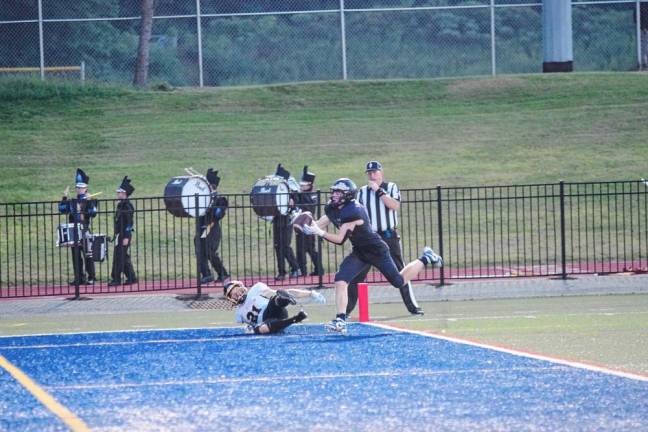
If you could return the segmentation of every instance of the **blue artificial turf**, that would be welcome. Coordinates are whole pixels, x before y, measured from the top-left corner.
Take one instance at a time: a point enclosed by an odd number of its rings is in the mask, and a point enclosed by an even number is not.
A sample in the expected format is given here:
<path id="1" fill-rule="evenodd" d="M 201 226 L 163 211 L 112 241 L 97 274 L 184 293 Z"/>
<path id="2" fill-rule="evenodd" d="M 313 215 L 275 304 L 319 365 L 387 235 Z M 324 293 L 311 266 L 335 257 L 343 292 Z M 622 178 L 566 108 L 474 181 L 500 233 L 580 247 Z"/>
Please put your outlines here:
<path id="1" fill-rule="evenodd" d="M 648 383 L 443 340 L 353 323 L 348 336 L 325 333 L 321 326 L 292 326 L 282 335 L 269 336 L 243 335 L 241 329 L 210 329 L 108 333 L 0 338 L 0 353 L 19 368 L 93 428 L 116 428 L 126 430 L 290 430 L 311 429 L 336 430 L 545 430 L 640 430 L 648 425 Z M 3 371 L 0 375 L 0 425 L 9 430 L 41 430 L 61 428 L 61 422 L 45 410 Z"/>

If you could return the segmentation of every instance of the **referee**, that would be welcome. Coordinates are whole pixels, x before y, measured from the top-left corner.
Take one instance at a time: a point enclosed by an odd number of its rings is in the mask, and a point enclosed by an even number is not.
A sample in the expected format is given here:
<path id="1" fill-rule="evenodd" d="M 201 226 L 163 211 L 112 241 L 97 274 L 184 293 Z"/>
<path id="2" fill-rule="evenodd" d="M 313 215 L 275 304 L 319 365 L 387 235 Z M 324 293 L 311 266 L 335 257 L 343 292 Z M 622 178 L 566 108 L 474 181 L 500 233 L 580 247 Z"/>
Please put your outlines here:
<path id="1" fill-rule="evenodd" d="M 377 232 L 389 247 L 391 256 L 400 271 L 404 266 L 400 241 L 400 236 L 397 231 L 398 220 L 397 213 L 400 207 L 400 192 L 398 187 L 394 182 L 384 182 L 381 162 L 371 161 L 366 164 L 366 172 L 368 179 L 368 184 L 360 188 L 357 199 L 359 203 L 366 207 L 373 231 Z M 416 315 L 423 315 L 424 313 L 417 303 L 410 283 L 399 289 L 404 303 L 410 313 Z M 358 292 L 357 284 L 364 281 L 367 275 L 368 270 L 357 275 L 348 286 L 348 295 L 347 316 L 354 309 L 357 302 Z"/>

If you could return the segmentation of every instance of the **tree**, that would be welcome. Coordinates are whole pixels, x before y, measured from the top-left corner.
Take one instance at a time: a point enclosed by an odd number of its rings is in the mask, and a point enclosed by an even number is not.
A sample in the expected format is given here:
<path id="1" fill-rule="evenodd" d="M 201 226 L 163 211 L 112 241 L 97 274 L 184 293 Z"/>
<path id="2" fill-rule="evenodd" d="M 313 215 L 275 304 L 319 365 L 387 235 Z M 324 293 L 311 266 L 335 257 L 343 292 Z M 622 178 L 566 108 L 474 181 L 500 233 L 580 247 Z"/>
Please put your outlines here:
<path id="1" fill-rule="evenodd" d="M 148 81 L 148 73 L 150 53 L 150 42 L 152 31 L 153 20 L 155 0 L 141 0 L 141 24 L 139 36 L 139 43 L 137 57 L 135 67 L 134 85 L 141 87 L 146 86 Z"/>

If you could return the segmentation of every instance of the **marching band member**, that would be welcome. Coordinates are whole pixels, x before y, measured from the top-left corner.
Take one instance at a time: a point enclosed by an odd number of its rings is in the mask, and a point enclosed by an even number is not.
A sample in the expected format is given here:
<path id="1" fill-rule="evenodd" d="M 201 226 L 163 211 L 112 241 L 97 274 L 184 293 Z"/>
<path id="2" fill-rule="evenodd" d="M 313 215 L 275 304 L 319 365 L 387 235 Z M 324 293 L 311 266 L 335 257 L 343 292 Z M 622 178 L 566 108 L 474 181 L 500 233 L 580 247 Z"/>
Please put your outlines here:
<path id="1" fill-rule="evenodd" d="M 297 260 L 291 247 L 292 231 L 291 219 L 290 215 L 282 215 L 280 214 L 272 218 L 273 232 L 273 241 L 277 259 L 277 268 L 278 272 L 274 280 L 283 280 L 286 276 L 286 272 L 285 261 L 288 261 L 290 268 L 289 278 L 301 276 L 301 272 Z M 290 178 L 290 173 L 279 163 L 275 175 L 281 177 L 287 180 Z M 290 207 L 294 206 L 294 202 L 291 196 L 290 201 Z"/>
<path id="2" fill-rule="evenodd" d="M 303 234 L 303 232 L 296 232 L 296 247 L 297 259 L 302 275 L 308 275 L 306 254 L 309 255 L 313 263 L 314 269 L 309 276 L 314 276 L 323 275 L 322 263 L 318 251 L 317 244 L 314 237 Z M 315 174 L 308 171 L 308 166 L 304 166 L 300 184 L 300 193 L 296 194 L 295 199 L 296 206 L 302 211 L 307 211 L 316 216 L 319 204 L 318 199 L 318 194 L 313 191 L 314 187 Z"/>
<path id="3" fill-rule="evenodd" d="M 201 275 L 201 283 L 205 284 L 213 281 L 214 277 L 209 267 L 210 263 L 218 275 L 216 281 L 223 282 L 230 276 L 225 268 L 221 258 L 218 253 L 218 249 L 222 238 L 221 221 L 225 216 L 228 206 L 228 201 L 226 197 L 219 196 L 216 192 L 220 182 L 220 178 L 217 171 L 209 168 L 205 177 L 212 187 L 212 200 L 210 205 L 203 216 L 199 216 L 199 222 L 201 230 L 201 234 L 194 239 L 196 253 L 198 260 L 198 264 Z"/>
<path id="4" fill-rule="evenodd" d="M 96 278 L 94 263 L 90 255 L 89 257 L 84 240 L 89 233 L 91 219 L 97 215 L 97 204 L 96 200 L 89 199 L 88 192 L 88 186 L 89 178 L 82 169 L 77 169 L 75 177 L 76 185 L 76 198 L 72 199 L 68 199 L 69 191 L 69 185 L 65 190 L 62 200 L 59 204 L 59 212 L 63 214 L 68 214 L 69 223 L 79 224 L 81 234 L 80 238 L 77 230 L 75 229 L 73 234 L 75 243 L 71 248 L 74 273 L 74 280 L 70 281 L 70 285 L 94 284 Z M 87 279 L 84 274 L 84 260 L 87 274 Z"/>
<path id="5" fill-rule="evenodd" d="M 116 190 L 118 202 L 115 213 L 114 220 L 114 233 L 115 231 L 113 262 L 111 274 L 111 279 L 107 286 L 117 286 L 122 284 L 121 275 L 123 272 L 126 277 L 125 285 L 137 283 L 137 278 L 131 260 L 129 251 L 132 241 L 134 207 L 128 199 L 135 189 L 131 184 L 131 180 L 125 175 L 120 185 Z"/>

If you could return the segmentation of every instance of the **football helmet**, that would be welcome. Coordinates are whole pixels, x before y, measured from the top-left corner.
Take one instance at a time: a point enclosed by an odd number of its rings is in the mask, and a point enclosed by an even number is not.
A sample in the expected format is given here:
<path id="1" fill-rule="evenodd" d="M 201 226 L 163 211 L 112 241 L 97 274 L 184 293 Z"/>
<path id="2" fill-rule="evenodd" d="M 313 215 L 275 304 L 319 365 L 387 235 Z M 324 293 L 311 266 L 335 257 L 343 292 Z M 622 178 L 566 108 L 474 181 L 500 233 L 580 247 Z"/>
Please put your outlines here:
<path id="1" fill-rule="evenodd" d="M 243 303 L 245 301 L 247 293 L 247 288 L 242 282 L 237 280 L 233 280 L 223 286 L 223 293 L 226 299 L 236 305 Z"/>
<path id="2" fill-rule="evenodd" d="M 347 203 L 356 198 L 357 191 L 357 187 L 353 181 L 347 178 L 340 178 L 333 183 L 330 188 L 331 193 L 338 191 L 342 193 L 339 200 L 335 201 L 332 194 L 331 195 L 330 202 L 333 206 L 338 207 Z"/>

